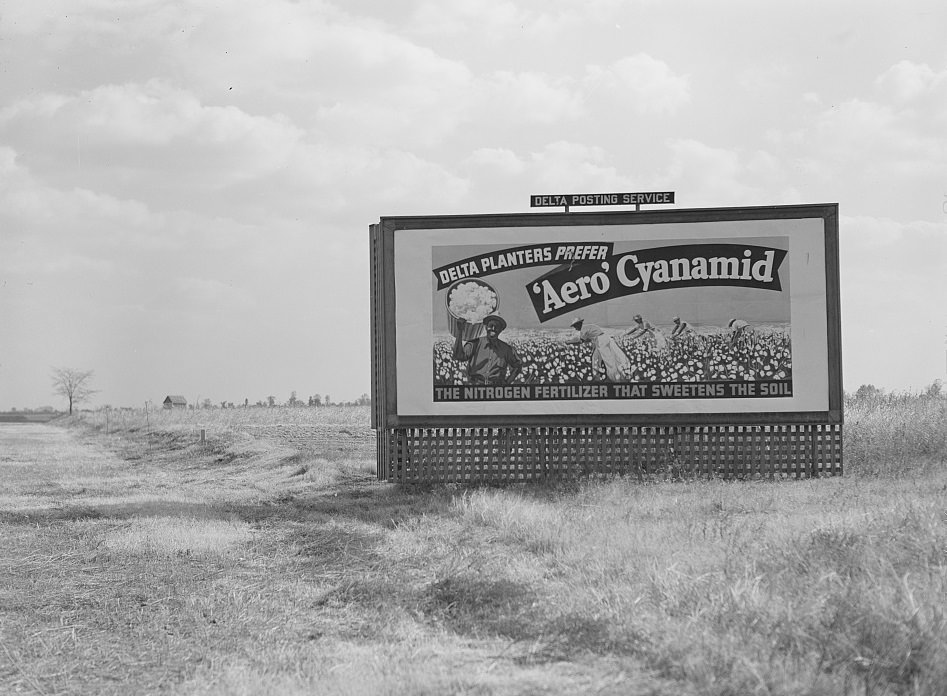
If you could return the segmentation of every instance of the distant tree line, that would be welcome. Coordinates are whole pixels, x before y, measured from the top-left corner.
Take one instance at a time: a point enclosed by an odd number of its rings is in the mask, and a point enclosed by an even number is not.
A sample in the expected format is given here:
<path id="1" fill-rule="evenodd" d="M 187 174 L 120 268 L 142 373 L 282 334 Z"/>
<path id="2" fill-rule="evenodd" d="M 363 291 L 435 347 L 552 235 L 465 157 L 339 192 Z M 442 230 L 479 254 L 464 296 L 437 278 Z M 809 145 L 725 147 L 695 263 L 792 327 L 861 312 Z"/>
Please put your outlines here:
<path id="1" fill-rule="evenodd" d="M 901 398 L 905 396 L 915 396 L 915 394 L 894 393 L 888 394 L 882 389 L 872 384 L 863 384 L 853 393 L 846 393 L 845 398 L 856 401 L 863 401 L 882 400 L 892 398 Z M 936 379 L 916 396 L 933 399 L 945 397 L 944 384 L 942 380 Z"/>
<path id="2" fill-rule="evenodd" d="M 224 409 L 231 408 L 268 408 L 279 407 L 306 408 L 336 406 L 366 406 L 371 404 L 371 398 L 366 392 L 355 400 L 347 401 L 333 402 L 330 395 L 313 394 L 303 399 L 298 397 L 297 391 L 292 391 L 288 399 L 280 403 L 275 396 L 271 395 L 252 403 L 246 398 L 241 406 L 231 401 L 220 401 L 219 406 L 215 406 L 210 399 L 205 399 L 198 403 L 196 407 L 201 409 L 218 408 Z"/>

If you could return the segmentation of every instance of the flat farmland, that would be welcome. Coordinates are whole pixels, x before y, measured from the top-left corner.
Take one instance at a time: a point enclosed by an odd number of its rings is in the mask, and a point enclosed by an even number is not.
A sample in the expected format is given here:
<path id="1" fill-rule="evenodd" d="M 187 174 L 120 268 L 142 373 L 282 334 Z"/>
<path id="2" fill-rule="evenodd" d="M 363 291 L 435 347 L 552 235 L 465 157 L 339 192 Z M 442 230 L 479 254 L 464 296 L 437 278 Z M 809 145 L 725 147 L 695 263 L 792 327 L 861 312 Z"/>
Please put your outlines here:
<path id="1" fill-rule="evenodd" d="M 150 413 L 113 411 L 37 424 L 4 424 L 0 433 L 0 694 L 947 694 L 947 402 L 939 396 L 851 400 L 846 404 L 845 477 L 803 481 L 635 480 L 616 478 L 509 486 L 398 486 L 375 480 L 375 444 L 366 408 L 237 409 Z"/>

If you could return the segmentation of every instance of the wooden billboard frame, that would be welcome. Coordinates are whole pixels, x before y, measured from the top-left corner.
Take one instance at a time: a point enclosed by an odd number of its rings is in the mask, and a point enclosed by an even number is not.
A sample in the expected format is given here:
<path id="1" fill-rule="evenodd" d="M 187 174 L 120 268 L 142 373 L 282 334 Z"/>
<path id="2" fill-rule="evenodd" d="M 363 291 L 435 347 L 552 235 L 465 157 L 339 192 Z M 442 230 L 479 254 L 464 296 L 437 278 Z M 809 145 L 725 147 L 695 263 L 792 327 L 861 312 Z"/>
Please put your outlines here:
<path id="1" fill-rule="evenodd" d="M 446 452 L 458 436 L 473 443 L 473 452 L 482 443 L 475 433 L 528 433 L 544 432 L 548 446 L 555 448 L 560 436 L 579 429 L 606 444 L 613 430 L 627 441 L 673 432 L 677 442 L 689 441 L 696 431 L 711 441 L 722 437 L 731 441 L 734 428 L 758 435 L 761 451 L 771 451 L 782 437 L 795 438 L 797 431 L 805 442 L 827 439 L 832 458 L 826 463 L 793 463 L 794 471 L 841 473 L 842 390 L 838 218 L 838 203 L 820 204 L 632 211 L 381 217 L 379 223 L 369 226 L 371 291 L 372 426 L 378 433 L 378 476 L 388 480 L 403 480 L 411 475 L 407 443 L 435 452 L 425 465 L 429 470 L 423 480 L 469 480 L 469 471 L 453 476 L 437 466 L 436 452 Z M 394 236 L 415 230 L 628 225 L 706 222 L 805 219 L 823 219 L 826 304 L 827 409 L 814 411 L 618 414 L 595 413 L 553 414 L 402 415 L 398 413 Z M 452 467 L 465 456 L 451 454 Z M 547 461 L 544 454 L 537 461 Z M 526 478 L 532 478 L 527 467 Z"/>

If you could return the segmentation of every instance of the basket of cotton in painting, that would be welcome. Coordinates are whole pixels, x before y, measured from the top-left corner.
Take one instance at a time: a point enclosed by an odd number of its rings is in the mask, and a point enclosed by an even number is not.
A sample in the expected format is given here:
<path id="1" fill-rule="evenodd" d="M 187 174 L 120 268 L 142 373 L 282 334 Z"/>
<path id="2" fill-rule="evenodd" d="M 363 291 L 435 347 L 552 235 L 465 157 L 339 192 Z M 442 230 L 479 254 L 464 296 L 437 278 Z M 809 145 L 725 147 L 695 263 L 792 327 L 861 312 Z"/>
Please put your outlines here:
<path id="1" fill-rule="evenodd" d="M 456 338 L 459 333 L 463 341 L 469 341 L 484 334 L 482 320 L 489 315 L 497 312 L 499 308 L 499 299 L 496 290 L 489 284 L 477 278 L 470 278 L 457 281 L 449 287 L 446 296 L 447 313 L 450 332 Z M 460 317 L 467 323 L 461 328 Z"/>

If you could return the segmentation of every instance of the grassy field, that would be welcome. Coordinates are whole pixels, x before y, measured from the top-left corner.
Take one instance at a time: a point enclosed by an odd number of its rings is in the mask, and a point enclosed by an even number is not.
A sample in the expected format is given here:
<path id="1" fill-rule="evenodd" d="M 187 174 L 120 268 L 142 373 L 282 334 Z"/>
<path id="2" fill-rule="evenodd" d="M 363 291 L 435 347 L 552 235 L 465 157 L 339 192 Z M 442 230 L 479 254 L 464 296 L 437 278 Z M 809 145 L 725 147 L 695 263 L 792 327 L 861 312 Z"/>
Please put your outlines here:
<path id="1" fill-rule="evenodd" d="M 374 443 L 364 408 L 248 409 L 85 415 L 50 425 L 6 425 L 0 434 L 0 693 L 65 694 L 878 694 L 947 694 L 947 401 L 908 395 L 848 401 L 845 432 L 846 477 L 820 480 L 746 482 L 601 480 L 504 488 L 443 486 L 416 490 L 374 481 Z"/>

